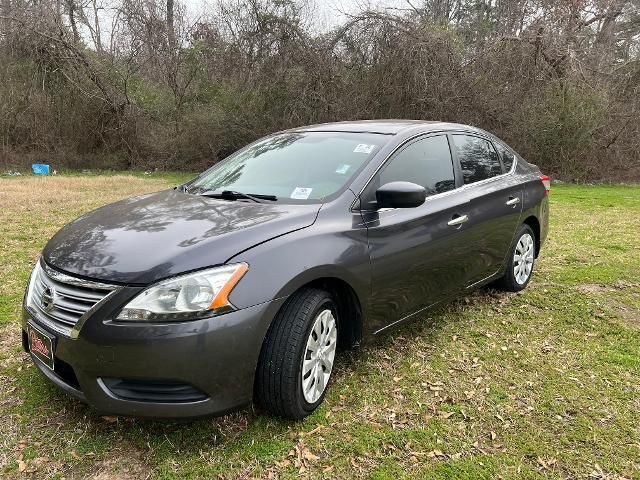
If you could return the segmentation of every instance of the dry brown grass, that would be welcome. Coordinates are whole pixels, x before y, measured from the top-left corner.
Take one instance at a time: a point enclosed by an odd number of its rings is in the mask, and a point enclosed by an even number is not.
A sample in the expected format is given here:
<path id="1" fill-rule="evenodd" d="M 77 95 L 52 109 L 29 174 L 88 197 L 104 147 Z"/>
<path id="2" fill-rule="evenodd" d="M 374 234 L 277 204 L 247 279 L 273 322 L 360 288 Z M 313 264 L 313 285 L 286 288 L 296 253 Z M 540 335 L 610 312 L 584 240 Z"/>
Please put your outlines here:
<path id="1" fill-rule="evenodd" d="M 15 213 L 36 208 L 42 210 L 43 204 L 47 205 L 72 207 L 77 206 L 85 206 L 90 208 L 117 200 L 128 196 L 166 188 L 167 184 L 166 179 L 146 179 L 130 175 L 116 175 L 112 176 L 87 176 L 83 177 L 63 176 L 27 176 L 20 178 L 0 179 L 0 204 L 3 208 L 1 214 Z"/>
<path id="2" fill-rule="evenodd" d="M 18 291 L 23 287 L 15 283 L 23 280 L 12 273 L 22 269 L 34 262 L 45 242 L 49 238 L 63 225 L 85 212 L 126 197 L 167 188 L 167 179 L 145 179 L 129 175 L 82 177 L 25 177 L 17 179 L 0 179 L 0 269 L 5 280 L 0 284 L 0 296 Z M 20 252 L 20 261 L 16 261 L 15 252 Z"/>

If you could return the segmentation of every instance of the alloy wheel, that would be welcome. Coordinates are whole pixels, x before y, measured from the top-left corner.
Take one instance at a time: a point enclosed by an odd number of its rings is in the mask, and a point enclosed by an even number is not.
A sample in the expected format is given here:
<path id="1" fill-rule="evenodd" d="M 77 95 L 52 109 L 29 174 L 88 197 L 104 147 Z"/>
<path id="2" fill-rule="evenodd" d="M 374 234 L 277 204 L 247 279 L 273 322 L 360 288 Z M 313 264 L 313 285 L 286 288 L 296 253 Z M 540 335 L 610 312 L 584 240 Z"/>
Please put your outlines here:
<path id="1" fill-rule="evenodd" d="M 521 236 L 516 245 L 513 260 L 513 267 L 514 277 L 517 283 L 521 285 L 525 284 L 529 278 L 533 267 L 535 248 L 533 237 L 528 233 L 526 233 Z"/>
<path id="2" fill-rule="evenodd" d="M 317 315 L 307 341 L 303 360 L 302 377 L 302 388 L 305 401 L 311 404 L 315 403 L 322 395 L 327 386 L 334 362 L 337 344 L 337 332 L 336 321 L 331 310 L 325 309 Z"/>

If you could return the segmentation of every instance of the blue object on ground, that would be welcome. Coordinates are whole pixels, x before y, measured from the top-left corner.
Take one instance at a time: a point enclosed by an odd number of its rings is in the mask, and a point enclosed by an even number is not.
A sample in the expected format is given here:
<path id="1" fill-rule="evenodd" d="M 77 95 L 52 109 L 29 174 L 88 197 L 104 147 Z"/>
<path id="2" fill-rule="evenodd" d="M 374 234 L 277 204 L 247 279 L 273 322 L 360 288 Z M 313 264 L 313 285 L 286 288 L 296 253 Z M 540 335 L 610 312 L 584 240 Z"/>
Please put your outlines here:
<path id="1" fill-rule="evenodd" d="M 32 166 L 33 173 L 37 175 L 48 175 L 50 170 L 50 166 L 48 164 L 44 164 L 34 163 Z"/>

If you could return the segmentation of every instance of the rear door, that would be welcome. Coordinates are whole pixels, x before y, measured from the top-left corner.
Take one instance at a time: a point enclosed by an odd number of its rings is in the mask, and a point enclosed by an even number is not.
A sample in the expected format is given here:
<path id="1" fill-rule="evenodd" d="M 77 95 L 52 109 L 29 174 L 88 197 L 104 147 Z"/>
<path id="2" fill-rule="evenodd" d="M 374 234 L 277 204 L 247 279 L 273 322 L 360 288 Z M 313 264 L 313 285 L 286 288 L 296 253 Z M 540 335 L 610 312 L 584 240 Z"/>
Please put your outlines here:
<path id="1" fill-rule="evenodd" d="M 513 165 L 513 156 L 507 170 L 491 141 L 483 137 L 471 134 L 456 134 L 451 135 L 455 155 L 462 173 L 465 194 L 469 202 L 468 238 L 469 242 L 468 271 L 467 286 L 471 286 L 497 273 L 502 266 L 520 218 L 522 207 L 522 186 L 515 176 L 509 174 Z M 503 152 L 506 163 L 509 159 L 508 152 Z"/>
<path id="2" fill-rule="evenodd" d="M 371 319 L 375 330 L 379 330 L 437 302 L 454 291 L 463 289 L 466 277 L 465 262 L 467 249 L 466 226 L 464 222 L 449 224 L 452 220 L 465 215 L 468 209 L 468 200 L 456 187 L 456 176 L 447 135 L 441 134 L 421 138 L 406 145 L 389 160 L 373 178 L 363 193 L 361 200 L 363 206 L 375 206 L 375 192 L 380 186 L 393 181 L 407 181 L 425 186 L 428 196 L 424 204 L 415 208 L 374 210 L 364 211 L 363 216 L 368 232 L 372 276 Z"/>

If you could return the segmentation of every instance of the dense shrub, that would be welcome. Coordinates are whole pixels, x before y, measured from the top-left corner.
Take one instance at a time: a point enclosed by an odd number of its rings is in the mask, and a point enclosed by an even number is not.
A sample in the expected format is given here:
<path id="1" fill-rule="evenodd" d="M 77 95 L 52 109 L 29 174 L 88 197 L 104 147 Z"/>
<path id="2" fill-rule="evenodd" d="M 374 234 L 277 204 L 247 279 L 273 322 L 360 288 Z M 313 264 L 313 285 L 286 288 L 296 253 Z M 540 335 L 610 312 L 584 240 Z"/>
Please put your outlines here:
<path id="1" fill-rule="evenodd" d="M 370 118 L 409 118 L 452 121 L 476 125 L 496 133 L 544 171 L 571 180 L 640 180 L 640 15 L 633 0 L 550 4 L 520 0 L 495 4 L 475 1 L 427 2 L 401 14 L 364 10 L 330 32 L 319 32 L 300 3 L 289 0 L 230 0 L 220 3 L 211 18 L 188 28 L 179 8 L 168 16 L 164 5 L 128 0 L 116 4 L 119 14 L 108 41 L 98 35 L 88 6 L 70 1 L 72 8 L 60 13 L 54 2 L 33 4 L 6 0 L 0 32 L 0 167 L 24 167 L 35 159 L 70 168 L 106 167 L 201 170 L 250 141 L 272 131 L 317 122 Z"/>

